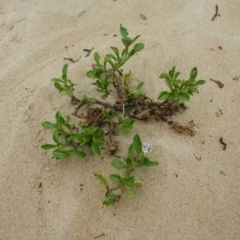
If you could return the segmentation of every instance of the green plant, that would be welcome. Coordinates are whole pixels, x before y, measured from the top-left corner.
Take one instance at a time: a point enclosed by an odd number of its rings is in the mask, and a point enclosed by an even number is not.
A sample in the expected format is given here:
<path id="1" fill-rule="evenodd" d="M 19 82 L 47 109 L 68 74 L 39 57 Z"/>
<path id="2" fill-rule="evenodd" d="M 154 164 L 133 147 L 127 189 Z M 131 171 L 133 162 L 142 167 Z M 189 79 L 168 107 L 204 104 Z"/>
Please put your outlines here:
<path id="1" fill-rule="evenodd" d="M 62 79 L 58 78 L 54 78 L 50 80 L 54 82 L 54 84 L 55 88 L 59 90 L 60 92 L 64 91 L 68 97 L 72 98 L 74 97 L 73 91 L 74 93 L 74 86 L 78 85 L 76 84 L 74 84 L 69 78 L 68 80 L 67 74 L 68 66 L 69 65 L 65 64 L 62 70 Z"/>
<path id="2" fill-rule="evenodd" d="M 129 49 L 132 44 L 141 36 L 139 35 L 132 39 L 129 35 L 127 29 L 123 27 L 120 27 L 120 32 L 122 36 L 122 43 L 124 44 L 124 48 L 121 52 L 117 47 L 111 47 L 114 54 L 107 54 L 104 58 L 103 62 L 100 62 L 100 56 L 97 51 L 94 54 L 94 59 L 96 63 L 95 65 L 95 69 L 91 70 L 87 72 L 87 76 L 95 80 L 96 81 L 91 84 L 96 85 L 96 90 L 105 94 L 104 97 L 107 97 L 112 91 L 112 89 L 109 89 L 110 85 L 117 89 L 120 98 L 128 98 L 128 95 L 131 94 L 130 88 L 130 84 L 132 75 L 130 71 L 128 74 L 123 75 L 123 69 L 119 69 L 135 54 L 140 51 L 144 48 L 144 43 L 139 43 L 135 44 L 131 50 Z"/>
<path id="3" fill-rule="evenodd" d="M 111 130 L 106 134 L 108 134 L 113 131 L 116 131 L 118 128 L 123 134 L 127 134 L 132 130 L 135 120 L 133 119 L 127 119 L 123 117 L 122 117 L 118 114 L 114 115 L 116 116 L 116 120 L 115 120 L 110 116 L 110 112 L 108 110 L 104 109 L 103 112 L 104 118 L 105 116 L 105 121 L 111 124 Z M 116 121 L 117 119 L 117 123 Z M 126 115 L 126 112 L 125 113 Z"/>
<path id="4" fill-rule="evenodd" d="M 199 80 L 197 81 L 196 79 L 198 72 L 197 68 L 195 67 L 191 70 L 189 80 L 186 80 L 188 81 L 178 79 L 179 74 L 180 76 L 180 72 L 175 72 L 175 65 L 169 72 L 168 74 L 162 74 L 158 77 L 164 79 L 165 79 L 165 84 L 169 87 L 170 91 L 171 92 L 164 91 L 159 94 L 158 99 L 160 101 L 168 100 L 169 101 L 176 105 L 186 102 L 190 100 L 190 95 L 194 95 L 192 94 L 198 92 L 197 87 L 204 84 L 206 82 L 203 80 Z"/>
<path id="5" fill-rule="evenodd" d="M 144 93 L 142 89 L 144 82 L 140 82 L 135 88 L 132 82 L 132 72 L 124 73 L 123 66 L 132 56 L 141 51 L 144 47 L 144 43 L 134 43 L 141 35 L 131 38 L 126 28 L 120 26 L 120 32 L 122 37 L 123 49 L 120 50 L 116 47 L 111 47 L 113 53 L 106 54 L 102 61 L 98 52 L 94 53 L 95 64 L 93 65 L 93 69 L 87 72 L 87 77 L 92 79 L 97 91 L 104 93 L 102 100 L 84 95 L 80 101 L 74 95 L 74 83 L 67 76 L 68 65 L 66 63 L 62 70 L 62 79 L 57 78 L 51 79 L 54 83 L 55 88 L 63 92 L 72 99 L 72 103 L 79 103 L 72 117 L 81 118 L 81 126 L 76 126 L 70 123 L 70 117 L 64 118 L 58 111 L 55 116 L 55 124 L 47 121 L 42 124 L 43 128 L 53 130 L 53 144 L 46 144 L 41 146 L 45 150 L 53 149 L 52 156 L 57 159 L 64 159 L 73 156 L 80 158 L 85 158 L 87 154 L 101 156 L 103 148 L 106 155 L 108 153 L 114 156 L 119 149 L 118 142 L 114 140 L 118 131 L 123 134 L 127 134 L 132 130 L 136 120 L 145 121 L 152 119 L 159 121 L 167 122 L 172 128 L 181 133 L 186 133 L 192 136 L 194 132 L 191 125 L 187 126 L 183 126 L 169 119 L 172 115 L 180 109 L 186 110 L 184 103 L 190 100 L 190 96 L 197 92 L 197 87 L 205 83 L 205 80 L 196 80 L 197 74 L 197 67 L 192 68 L 188 81 L 178 79 L 180 72 L 175 72 L 175 66 L 170 70 L 168 74 L 161 74 L 159 78 L 163 78 L 170 91 L 164 91 L 159 94 L 158 101 L 155 101 Z M 135 197 L 136 189 L 142 185 L 135 180 L 135 176 L 131 175 L 135 168 L 157 166 L 158 162 L 149 160 L 144 154 L 145 149 L 149 146 L 143 146 L 140 138 L 137 133 L 133 139 L 133 143 L 129 146 L 127 156 L 122 159 L 119 157 L 113 159 L 111 163 L 114 168 L 120 171 L 124 171 L 123 174 L 110 174 L 108 180 L 102 175 L 96 172 L 94 173 L 97 178 L 107 190 L 106 197 L 102 204 L 108 206 L 115 204 L 123 194 Z M 109 94 L 116 97 L 114 102 L 108 102 L 105 100 Z M 110 188 L 109 180 L 116 185 Z"/>
<path id="6" fill-rule="evenodd" d="M 144 154 L 142 148 L 142 142 L 138 134 L 136 134 L 133 139 L 133 143 L 129 147 L 127 157 L 123 159 L 115 158 L 111 163 L 113 167 L 119 170 L 123 170 L 124 172 L 123 176 L 116 174 L 110 174 L 109 178 L 116 186 L 111 188 L 108 182 L 105 177 L 100 174 L 95 172 L 94 174 L 100 182 L 107 190 L 106 194 L 106 198 L 102 203 L 107 206 L 113 205 L 119 200 L 122 194 L 132 196 L 136 196 L 136 188 L 140 187 L 142 183 L 135 182 L 135 177 L 130 175 L 135 168 L 157 166 L 158 162 L 154 161 L 150 161 Z M 120 194 L 115 192 L 120 189 Z"/>
<path id="7" fill-rule="evenodd" d="M 86 156 L 86 152 L 82 150 L 84 146 L 90 147 L 90 154 L 100 155 L 101 153 L 100 148 L 100 144 L 104 142 L 104 138 L 102 137 L 100 129 L 96 127 L 91 127 L 82 126 L 82 133 L 77 133 L 73 131 L 77 128 L 73 125 L 69 124 L 69 116 L 65 120 L 59 112 L 57 112 L 55 118 L 57 123 L 52 123 L 48 121 L 42 123 L 43 128 L 48 129 L 53 129 L 54 131 L 53 136 L 53 140 L 56 144 L 48 144 L 42 145 L 43 150 L 55 149 L 52 154 L 54 158 L 59 159 L 67 158 L 73 155 L 79 158 L 83 158 Z"/>

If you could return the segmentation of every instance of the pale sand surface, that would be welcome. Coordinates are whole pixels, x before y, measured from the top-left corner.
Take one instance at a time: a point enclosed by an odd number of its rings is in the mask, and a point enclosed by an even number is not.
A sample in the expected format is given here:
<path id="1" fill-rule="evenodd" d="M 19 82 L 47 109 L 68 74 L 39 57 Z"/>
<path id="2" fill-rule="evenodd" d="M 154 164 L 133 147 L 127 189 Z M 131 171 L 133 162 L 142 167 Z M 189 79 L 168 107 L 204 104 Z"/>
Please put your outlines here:
<path id="1" fill-rule="evenodd" d="M 233 80 L 235 76 L 240 76 L 240 1 L 212 0 L 176 1 L 150 0 L 146 1 L 130 0 L 81 0 L 77 1 L 63 0 L 31 0 L 1 0 L 0 9 L 0 45 L 1 53 L 0 90 L 1 114 L 0 142 L 1 146 L 0 169 L 0 240 L 25 239 L 88 240 L 102 234 L 98 239 L 105 240 L 136 240 L 154 239 L 185 240 L 240 240 L 240 151 L 239 146 L 240 126 L 240 80 Z M 94 96 L 95 90 L 86 74 L 93 62 L 93 52 L 89 57 L 85 57 L 84 48 L 93 48 L 102 55 L 109 52 L 112 45 L 121 47 L 119 28 L 120 23 L 127 27 L 132 36 L 141 34 L 140 42 L 145 43 L 145 49 L 129 61 L 125 69 L 132 70 L 137 81 L 145 81 L 144 89 L 154 99 L 162 89 L 166 89 L 164 82 L 157 77 L 175 65 L 182 73 L 182 77 L 187 78 L 191 68 L 196 65 L 199 70 L 199 78 L 207 81 L 198 94 L 187 105 L 189 109 L 173 118 L 184 124 L 192 120 L 196 123 L 199 131 L 194 137 L 180 135 L 169 129 L 168 124 L 157 122 L 135 124 L 133 132 L 124 139 L 129 145 L 134 132 L 139 133 L 144 141 L 151 144 L 154 151 L 147 156 L 160 162 L 157 168 L 136 171 L 136 175 L 143 185 L 135 198 L 124 197 L 115 207 L 100 208 L 105 192 L 91 172 L 98 171 L 107 175 L 111 173 L 112 168 L 109 163 L 112 158 L 90 158 L 80 161 L 74 158 L 64 161 L 51 160 L 51 153 L 43 151 L 40 146 L 47 142 L 51 142 L 51 132 L 41 129 L 41 122 L 54 119 L 55 111 L 60 110 L 65 116 L 74 111 L 74 107 L 70 105 L 68 97 L 56 91 L 50 79 L 60 76 L 62 67 L 65 63 L 69 63 L 69 77 L 77 83 L 76 94 L 80 99 L 85 94 Z M 219 6 L 220 17 L 211 20 L 215 12 L 215 3 Z M 210 78 L 222 81 L 225 85 L 221 90 Z M 62 59 L 65 57 L 79 58 L 76 64 Z M 225 151 L 219 141 L 222 136 L 228 147 Z M 216 112 L 220 109 L 224 113 L 218 118 Z M 139 14 L 144 14 L 148 20 L 142 20 Z M 125 153 L 124 141 L 121 154 Z M 38 190 L 41 182 L 42 189 Z"/>

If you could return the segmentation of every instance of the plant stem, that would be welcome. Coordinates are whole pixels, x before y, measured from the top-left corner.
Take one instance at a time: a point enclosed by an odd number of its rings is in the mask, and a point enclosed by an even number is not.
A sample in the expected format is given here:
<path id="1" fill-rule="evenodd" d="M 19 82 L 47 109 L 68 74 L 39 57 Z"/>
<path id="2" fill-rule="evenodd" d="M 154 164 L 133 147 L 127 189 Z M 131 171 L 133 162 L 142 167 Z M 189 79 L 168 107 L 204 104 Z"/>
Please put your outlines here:
<path id="1" fill-rule="evenodd" d="M 101 101 L 97 99 L 93 98 L 95 101 L 95 103 L 97 103 L 105 107 L 107 107 L 114 108 L 115 106 L 110 103 Z"/>
<path id="2" fill-rule="evenodd" d="M 109 135 L 111 133 L 117 129 L 118 129 L 121 124 L 122 123 L 117 123 L 119 124 L 115 127 L 111 129 L 109 129 L 111 130 L 106 133 L 105 132 L 105 136 Z"/>
<path id="3" fill-rule="evenodd" d="M 125 173 L 124 174 L 125 177 L 129 177 L 131 172 L 135 169 L 134 167 L 130 169 L 127 169 Z"/>
<path id="4" fill-rule="evenodd" d="M 76 109 L 74 114 L 76 115 L 78 111 L 86 102 L 87 101 L 83 100 L 81 101 L 80 102 L 80 103 Z"/>

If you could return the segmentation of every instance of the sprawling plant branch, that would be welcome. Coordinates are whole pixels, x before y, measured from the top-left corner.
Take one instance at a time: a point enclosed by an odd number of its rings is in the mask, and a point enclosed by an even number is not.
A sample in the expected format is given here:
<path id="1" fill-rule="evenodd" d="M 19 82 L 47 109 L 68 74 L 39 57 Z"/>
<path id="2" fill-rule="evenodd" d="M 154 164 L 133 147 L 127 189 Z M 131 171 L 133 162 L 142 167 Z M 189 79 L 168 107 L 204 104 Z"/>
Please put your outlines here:
<path id="1" fill-rule="evenodd" d="M 183 126 L 171 120 L 170 117 L 178 111 L 186 109 L 185 102 L 189 101 L 191 96 L 198 91 L 197 87 L 205 83 L 205 80 L 196 80 L 198 72 L 196 66 L 192 69 L 188 80 L 183 80 L 179 79 L 180 72 L 175 72 L 175 66 L 166 74 L 162 74 L 158 77 L 164 79 L 169 91 L 161 91 L 157 97 L 158 101 L 153 100 L 144 93 L 142 89 L 144 82 L 140 82 L 137 87 L 133 87 L 132 80 L 132 72 L 125 73 L 121 68 L 131 57 L 144 48 L 144 43 L 139 43 L 133 44 L 141 35 L 131 38 L 126 28 L 121 26 L 120 31 L 124 47 L 121 51 L 116 47 L 111 47 L 113 54 L 106 54 L 102 62 L 98 52 L 94 53 L 95 64 L 91 65 L 93 69 L 87 72 L 87 77 L 92 79 L 97 91 L 103 93 L 102 100 L 84 95 L 80 101 L 74 94 L 74 88 L 75 84 L 67 76 L 68 64 L 64 65 L 61 78 L 52 78 L 55 88 L 69 96 L 73 104 L 77 105 L 75 111 L 72 115 L 85 120 L 79 127 L 69 123 L 70 117 L 64 118 L 59 111 L 56 114 L 54 123 L 47 121 L 42 124 L 44 128 L 53 130 L 53 144 L 45 144 L 41 146 L 45 150 L 53 149 L 52 156 L 59 160 L 74 156 L 80 158 L 86 157 L 88 152 L 91 155 L 101 155 L 103 150 L 108 146 L 110 155 L 115 155 L 118 150 L 118 142 L 112 140 L 112 136 L 114 132 L 119 131 L 124 134 L 128 134 L 133 128 L 135 120 L 146 121 L 152 119 L 168 123 L 173 129 L 179 133 L 185 133 L 190 135 L 194 135 L 193 125 L 192 121 L 188 126 Z M 111 163 L 114 168 L 124 171 L 123 175 L 111 174 L 108 178 L 116 185 L 111 187 L 105 177 L 98 173 L 94 173 L 96 177 L 106 189 L 106 198 L 102 203 L 107 206 L 114 205 L 120 198 L 124 194 L 131 196 L 135 196 L 136 190 L 142 184 L 135 181 L 135 177 L 131 175 L 135 168 L 157 166 L 159 162 L 151 161 L 145 157 L 141 140 L 138 134 L 133 137 L 133 142 L 129 147 L 128 152 L 126 157 L 122 159 L 119 157 L 114 159 Z M 111 103 L 105 100 L 114 90 L 116 98 L 115 102 Z M 121 190 L 121 193 L 116 193 L 117 190 Z"/>

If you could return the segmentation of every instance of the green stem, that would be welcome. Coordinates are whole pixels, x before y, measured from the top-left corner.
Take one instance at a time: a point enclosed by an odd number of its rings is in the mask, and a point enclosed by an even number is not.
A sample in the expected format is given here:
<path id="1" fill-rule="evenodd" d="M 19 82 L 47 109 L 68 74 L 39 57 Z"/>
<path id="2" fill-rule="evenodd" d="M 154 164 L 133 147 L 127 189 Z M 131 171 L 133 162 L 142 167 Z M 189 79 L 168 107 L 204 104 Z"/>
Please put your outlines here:
<path id="1" fill-rule="evenodd" d="M 125 177 L 129 177 L 131 172 L 136 168 L 133 167 L 131 168 L 126 170 L 124 174 Z"/>

